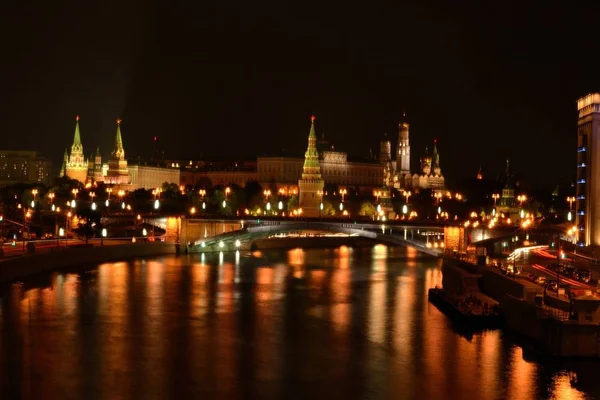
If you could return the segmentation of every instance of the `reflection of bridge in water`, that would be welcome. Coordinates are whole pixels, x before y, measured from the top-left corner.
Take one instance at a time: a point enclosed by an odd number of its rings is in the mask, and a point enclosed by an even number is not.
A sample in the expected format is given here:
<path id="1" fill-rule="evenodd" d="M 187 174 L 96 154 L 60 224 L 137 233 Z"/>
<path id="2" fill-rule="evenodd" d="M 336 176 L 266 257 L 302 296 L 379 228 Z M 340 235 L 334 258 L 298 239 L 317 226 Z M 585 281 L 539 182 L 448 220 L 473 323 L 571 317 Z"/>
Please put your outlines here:
<path id="1" fill-rule="evenodd" d="M 315 232 L 336 233 L 370 239 L 380 243 L 403 246 L 409 246 L 428 254 L 436 256 L 441 255 L 443 249 L 444 227 L 436 224 L 426 225 L 412 225 L 389 223 L 368 223 L 341 221 L 300 220 L 225 220 L 187 219 L 182 230 L 182 243 L 186 243 L 188 252 L 222 251 L 231 251 L 239 249 L 250 249 L 254 241 L 283 233 Z M 314 239 L 328 240 L 322 236 L 318 236 Z"/>

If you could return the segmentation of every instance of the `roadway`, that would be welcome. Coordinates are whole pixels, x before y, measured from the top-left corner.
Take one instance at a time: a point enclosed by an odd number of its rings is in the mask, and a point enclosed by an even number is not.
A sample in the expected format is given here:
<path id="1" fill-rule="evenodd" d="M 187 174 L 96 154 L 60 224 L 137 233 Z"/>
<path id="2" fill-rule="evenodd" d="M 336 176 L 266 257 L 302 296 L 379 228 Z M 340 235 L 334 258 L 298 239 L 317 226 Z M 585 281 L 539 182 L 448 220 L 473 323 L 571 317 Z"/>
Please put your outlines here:
<path id="1" fill-rule="evenodd" d="M 578 260 L 575 263 L 575 267 L 592 271 L 592 277 L 590 282 L 586 283 L 561 275 L 557 275 L 557 273 L 546 268 L 547 264 L 557 263 L 556 251 L 551 251 L 546 248 L 538 248 L 526 252 L 522 252 L 522 255 L 515 260 L 515 264 L 522 267 L 522 277 L 525 278 L 530 273 L 540 276 L 544 276 L 548 280 L 555 280 L 559 279 L 561 283 L 568 284 L 578 294 L 583 293 L 584 290 L 591 290 L 593 295 L 595 295 L 597 285 L 600 274 L 599 266 L 594 266 L 589 263 Z M 562 261 L 571 261 L 571 259 L 567 258 Z M 511 263 L 511 261 L 502 261 Z"/>

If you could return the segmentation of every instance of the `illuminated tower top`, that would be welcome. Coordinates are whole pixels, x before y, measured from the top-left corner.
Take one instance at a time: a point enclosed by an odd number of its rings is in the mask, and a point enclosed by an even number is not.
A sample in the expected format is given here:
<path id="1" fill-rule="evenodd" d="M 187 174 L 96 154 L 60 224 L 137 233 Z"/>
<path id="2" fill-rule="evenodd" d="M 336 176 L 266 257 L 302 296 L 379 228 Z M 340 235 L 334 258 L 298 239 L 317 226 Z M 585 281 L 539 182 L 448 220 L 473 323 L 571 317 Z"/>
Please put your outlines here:
<path id="1" fill-rule="evenodd" d="M 117 122 L 117 126 L 115 140 L 115 146 L 113 151 L 112 154 L 113 159 L 119 160 L 123 160 L 125 159 L 125 155 L 120 127 L 121 119 L 117 119 L 116 122 Z"/>
<path id="2" fill-rule="evenodd" d="M 319 159 L 319 156 L 316 145 L 316 137 L 314 125 L 315 116 L 311 116 L 311 125 L 309 133 L 308 141 L 308 145 L 307 149 L 305 153 L 305 160 L 303 168 L 302 179 L 307 180 L 321 180 L 321 171 Z"/>
<path id="3" fill-rule="evenodd" d="M 437 149 L 437 139 L 434 139 L 433 153 L 432 164 L 432 170 L 433 174 L 437 175 L 441 175 L 440 158 L 439 153 Z"/>
<path id="4" fill-rule="evenodd" d="M 409 130 L 409 125 L 406 119 L 405 113 L 403 113 L 403 121 L 399 125 L 399 130 L 397 150 L 396 163 L 397 172 L 400 174 L 410 174 L 410 153 Z"/>
<path id="5" fill-rule="evenodd" d="M 83 148 L 81 140 L 79 125 L 79 115 L 77 115 L 76 118 L 76 122 L 73 143 L 71 149 L 71 157 L 75 157 L 80 155 L 82 159 L 83 157 Z"/>

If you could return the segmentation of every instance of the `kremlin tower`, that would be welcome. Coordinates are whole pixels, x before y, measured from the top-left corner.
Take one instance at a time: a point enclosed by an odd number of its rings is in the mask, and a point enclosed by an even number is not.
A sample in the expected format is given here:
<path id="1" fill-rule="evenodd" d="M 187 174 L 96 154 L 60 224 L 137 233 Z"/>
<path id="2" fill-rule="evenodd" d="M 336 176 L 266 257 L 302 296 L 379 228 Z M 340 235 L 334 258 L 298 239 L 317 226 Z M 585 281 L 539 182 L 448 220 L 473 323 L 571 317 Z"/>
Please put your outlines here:
<path id="1" fill-rule="evenodd" d="M 409 130 L 409 125 L 406 121 L 399 123 L 399 132 L 397 150 L 397 155 L 396 166 L 398 174 L 405 175 L 411 175 L 410 166 L 410 153 Z M 403 118 L 405 118 L 405 114 L 403 112 Z"/>
<path id="2" fill-rule="evenodd" d="M 79 124 L 79 116 L 76 116 L 76 123 L 73 143 L 71 147 L 71 152 L 64 164 L 64 170 L 63 175 L 68 177 L 68 178 L 77 180 L 83 183 L 87 182 L 86 181 L 88 170 L 88 166 L 87 162 L 84 158 L 83 148 L 80 135 Z M 67 157 L 67 153 L 65 150 L 65 158 Z"/>
<path id="3" fill-rule="evenodd" d="M 129 172 L 127 166 L 127 161 L 125 157 L 120 127 L 121 119 L 117 119 L 117 126 L 115 140 L 115 146 L 108 164 L 108 168 L 106 180 L 107 183 L 116 184 L 129 184 Z"/>
<path id="4" fill-rule="evenodd" d="M 301 180 L 298 181 L 299 193 L 299 204 L 303 211 L 303 214 L 308 217 L 320 217 L 320 208 L 322 200 L 322 194 L 324 187 L 324 181 L 321 176 L 321 168 L 319 160 L 319 156 L 316 145 L 316 137 L 314 125 L 315 116 L 311 116 L 311 126 L 308 139 L 308 146 L 305 154 L 305 158 Z"/>

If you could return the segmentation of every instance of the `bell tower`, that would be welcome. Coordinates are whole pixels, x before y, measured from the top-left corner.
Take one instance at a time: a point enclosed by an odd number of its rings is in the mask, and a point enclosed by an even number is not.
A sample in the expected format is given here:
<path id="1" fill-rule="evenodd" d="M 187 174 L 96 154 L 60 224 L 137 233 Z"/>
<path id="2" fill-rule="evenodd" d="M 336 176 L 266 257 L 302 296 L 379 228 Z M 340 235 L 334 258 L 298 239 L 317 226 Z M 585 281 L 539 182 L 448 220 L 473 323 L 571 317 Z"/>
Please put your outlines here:
<path id="1" fill-rule="evenodd" d="M 396 168 L 398 174 L 410 174 L 410 154 L 409 131 L 409 125 L 406 121 L 406 117 L 403 112 L 403 121 L 399 125 L 399 132 L 397 149 Z"/>

